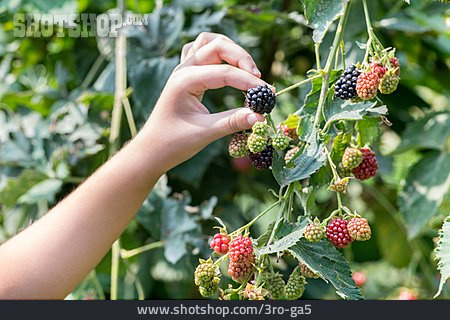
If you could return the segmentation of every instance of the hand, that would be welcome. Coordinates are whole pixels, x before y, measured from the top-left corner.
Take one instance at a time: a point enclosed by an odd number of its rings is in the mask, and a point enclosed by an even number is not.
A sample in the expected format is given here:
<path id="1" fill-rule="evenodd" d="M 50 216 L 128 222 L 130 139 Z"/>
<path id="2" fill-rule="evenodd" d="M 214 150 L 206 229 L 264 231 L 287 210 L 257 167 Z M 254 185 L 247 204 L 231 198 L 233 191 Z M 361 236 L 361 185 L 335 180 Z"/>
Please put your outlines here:
<path id="1" fill-rule="evenodd" d="M 253 112 L 247 108 L 238 108 L 219 113 L 211 114 L 201 102 L 205 90 L 230 86 L 243 91 L 266 83 L 258 78 L 262 75 L 257 68 L 251 56 L 242 48 L 225 36 L 212 33 L 201 33 L 195 41 L 187 44 L 183 47 L 180 64 L 176 68 L 170 77 L 150 117 L 141 133 L 150 139 L 152 144 L 167 146 L 159 160 L 164 166 L 161 170 L 165 171 L 190 158 L 210 143 L 222 137 L 242 130 L 251 128 L 254 123 L 263 120 L 262 116 Z M 221 64 L 225 61 L 229 64 Z"/>

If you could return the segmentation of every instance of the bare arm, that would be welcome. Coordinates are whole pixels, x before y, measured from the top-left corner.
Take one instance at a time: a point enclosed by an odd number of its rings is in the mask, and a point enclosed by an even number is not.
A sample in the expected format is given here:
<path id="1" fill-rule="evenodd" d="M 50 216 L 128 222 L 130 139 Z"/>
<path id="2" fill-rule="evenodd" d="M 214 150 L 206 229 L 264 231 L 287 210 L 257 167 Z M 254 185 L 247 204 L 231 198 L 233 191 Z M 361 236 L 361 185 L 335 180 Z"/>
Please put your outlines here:
<path id="1" fill-rule="evenodd" d="M 183 48 L 181 62 L 168 81 L 151 116 L 140 133 L 117 154 L 107 162 L 79 187 L 41 219 L 25 230 L 0 246 L 0 299 L 60 299 L 70 293 L 97 264 L 126 227 L 160 176 L 169 169 L 188 159 L 213 141 L 234 132 L 250 128 L 261 116 L 242 108 L 211 115 L 200 102 L 205 90 L 229 86 L 244 90 L 264 83 L 251 57 L 241 48 L 229 39 L 220 35 L 205 33 Z M 225 60 L 229 65 L 221 64 Z"/>

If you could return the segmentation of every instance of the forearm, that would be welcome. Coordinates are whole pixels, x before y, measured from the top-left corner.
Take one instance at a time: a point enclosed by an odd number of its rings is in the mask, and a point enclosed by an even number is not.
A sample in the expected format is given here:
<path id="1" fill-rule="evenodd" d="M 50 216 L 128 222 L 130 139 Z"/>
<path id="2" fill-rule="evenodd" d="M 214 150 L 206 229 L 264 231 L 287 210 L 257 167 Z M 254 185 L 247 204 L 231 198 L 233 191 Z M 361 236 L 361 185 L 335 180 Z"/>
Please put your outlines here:
<path id="1" fill-rule="evenodd" d="M 164 155 L 157 140 L 148 135 L 140 134 L 71 194 L 50 211 L 47 215 L 0 247 L 0 298 L 27 299 L 63 298 L 73 290 L 76 286 L 101 259 L 125 228 L 139 208 L 149 192 L 164 171 Z"/>

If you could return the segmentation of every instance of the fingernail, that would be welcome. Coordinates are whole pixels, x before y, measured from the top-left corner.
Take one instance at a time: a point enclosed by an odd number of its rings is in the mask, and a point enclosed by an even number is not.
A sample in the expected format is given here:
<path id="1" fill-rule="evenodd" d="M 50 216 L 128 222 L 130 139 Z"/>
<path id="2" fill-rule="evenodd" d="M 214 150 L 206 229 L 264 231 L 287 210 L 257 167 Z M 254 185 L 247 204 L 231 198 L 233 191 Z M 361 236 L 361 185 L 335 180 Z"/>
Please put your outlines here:
<path id="1" fill-rule="evenodd" d="M 256 114 L 254 113 L 252 113 L 247 116 L 247 121 L 250 126 L 253 126 L 258 120 L 258 118 Z"/>
<path id="2" fill-rule="evenodd" d="M 260 75 L 261 77 L 261 72 L 259 70 L 255 65 L 252 70 L 252 71 L 254 75 L 259 77 Z"/>

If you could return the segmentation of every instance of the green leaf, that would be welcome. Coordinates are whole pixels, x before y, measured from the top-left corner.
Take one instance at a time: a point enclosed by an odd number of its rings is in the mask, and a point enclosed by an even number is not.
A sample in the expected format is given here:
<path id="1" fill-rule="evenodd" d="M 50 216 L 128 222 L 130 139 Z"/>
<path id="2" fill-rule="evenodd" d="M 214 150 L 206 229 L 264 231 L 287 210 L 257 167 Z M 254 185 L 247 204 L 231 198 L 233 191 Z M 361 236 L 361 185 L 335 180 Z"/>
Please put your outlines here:
<path id="1" fill-rule="evenodd" d="M 349 0 L 304 0 L 304 9 L 306 18 L 308 22 L 308 25 L 314 28 L 313 37 L 314 42 L 321 42 L 327 30 L 330 26 L 333 21 L 342 13 L 343 8 L 343 4 Z"/>
<path id="2" fill-rule="evenodd" d="M 295 114 L 289 114 L 287 118 L 282 122 L 279 124 L 287 126 L 288 129 L 298 128 L 298 126 L 300 119 L 299 115 Z"/>
<path id="3" fill-rule="evenodd" d="M 221 141 L 218 141 L 209 145 L 193 157 L 192 158 L 171 170 L 170 175 L 171 177 L 175 177 L 186 183 L 187 183 L 195 187 L 199 187 L 202 181 L 202 179 L 208 167 L 214 159 L 222 150 L 222 145 Z"/>
<path id="4" fill-rule="evenodd" d="M 448 216 L 445 221 L 442 228 L 439 233 L 439 241 L 436 250 L 436 257 L 438 261 L 438 269 L 440 270 L 441 276 L 439 287 L 438 291 L 434 297 L 435 298 L 441 294 L 443 287 L 446 282 L 450 277 L 450 216 Z"/>
<path id="5" fill-rule="evenodd" d="M 285 186 L 292 182 L 308 178 L 319 169 L 323 166 L 326 156 L 324 146 L 321 142 L 317 141 L 315 137 L 317 135 L 313 132 L 310 144 L 305 149 L 294 161 L 295 168 L 286 168 L 285 165 L 284 158 L 277 153 L 274 153 L 273 165 L 272 166 L 272 171 L 276 180 L 281 186 Z"/>
<path id="6" fill-rule="evenodd" d="M 363 120 L 364 115 L 373 116 L 383 115 L 387 114 L 387 109 L 385 105 L 377 107 L 377 102 L 373 102 L 369 101 L 354 103 L 348 100 L 335 99 L 330 103 L 325 105 L 324 110 L 324 117 L 326 122 L 326 126 L 330 126 L 332 122 L 340 120 Z"/>
<path id="7" fill-rule="evenodd" d="M 336 163 L 340 162 L 344 153 L 346 148 L 350 145 L 352 138 L 352 137 L 351 133 L 342 133 L 344 132 L 340 133 L 334 138 L 332 151 L 331 156 L 332 160 L 336 162 Z"/>
<path id="8" fill-rule="evenodd" d="M 402 134 L 402 140 L 400 145 L 394 153 L 397 153 L 406 151 L 410 149 L 433 149 L 442 150 L 445 148 L 446 142 L 450 135 L 450 112 L 431 113 L 420 119 L 409 124 L 408 125 Z"/>
<path id="9" fill-rule="evenodd" d="M 195 219 L 186 212 L 185 207 L 187 201 L 179 201 L 170 198 L 165 200 L 163 205 L 162 226 L 162 239 L 165 243 L 164 252 L 165 257 L 170 263 L 174 264 L 180 260 L 187 251 L 186 246 L 188 239 L 187 233 L 196 230 L 198 227 L 195 221 Z"/>
<path id="10" fill-rule="evenodd" d="M 129 67 L 129 78 L 133 91 L 132 98 L 135 103 L 135 107 L 142 118 L 146 119 L 153 108 L 168 78 L 178 62 L 178 58 L 168 58 L 160 57 L 156 58 L 144 59 Z"/>
<path id="11" fill-rule="evenodd" d="M 307 219 L 303 219 L 300 223 L 295 224 L 295 226 L 289 225 L 289 233 L 283 237 L 277 240 L 273 243 L 263 248 L 256 253 L 260 255 L 267 254 L 271 254 L 281 252 L 287 249 L 296 244 L 298 240 L 302 237 L 308 223 Z M 278 228 L 282 229 L 283 225 Z"/>
<path id="12" fill-rule="evenodd" d="M 18 199 L 18 203 L 25 203 L 32 204 L 36 203 L 40 201 L 45 201 L 49 203 L 53 203 L 56 195 L 60 190 L 63 184 L 63 181 L 56 179 L 47 179 L 30 188 L 29 190 Z"/>
<path id="13" fill-rule="evenodd" d="M 302 109 L 303 113 L 314 115 L 316 111 L 322 85 L 322 78 L 320 77 L 312 80 L 311 83 L 311 89 L 305 98 L 304 105 Z M 340 76 L 342 72 L 341 70 L 332 70 L 330 76 L 329 85 L 332 85 Z"/>
<path id="14" fill-rule="evenodd" d="M 450 186 L 450 154 L 443 152 L 433 151 L 428 154 L 412 167 L 399 194 L 399 207 L 404 217 L 408 231 L 408 236 L 412 238 L 419 234 L 430 218 L 434 216 Z"/>
<path id="15" fill-rule="evenodd" d="M 5 187 L 1 190 L 0 195 L 0 204 L 1 204 L 7 207 L 11 207 L 15 206 L 18 198 L 33 186 L 42 181 L 47 177 L 43 174 L 34 170 L 28 169 L 23 171 L 18 177 L 8 179 Z"/>
<path id="16" fill-rule="evenodd" d="M 352 277 L 350 266 L 341 253 L 326 240 L 316 243 L 311 243 L 302 237 L 296 244 L 287 250 L 298 260 L 303 262 L 312 270 L 317 273 L 326 281 L 331 283 L 336 289 L 337 294 L 343 298 L 353 300 L 363 299 L 360 289 L 355 284 Z"/>
<path id="17" fill-rule="evenodd" d="M 357 122 L 358 138 L 358 144 L 361 146 L 368 145 L 372 145 L 375 140 L 380 136 L 381 132 L 381 127 L 380 118 L 376 117 L 365 117 L 364 119 Z"/>

